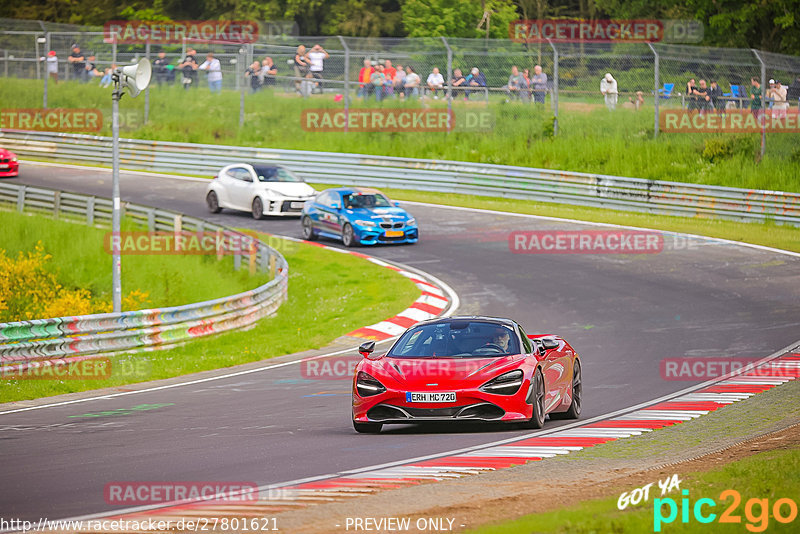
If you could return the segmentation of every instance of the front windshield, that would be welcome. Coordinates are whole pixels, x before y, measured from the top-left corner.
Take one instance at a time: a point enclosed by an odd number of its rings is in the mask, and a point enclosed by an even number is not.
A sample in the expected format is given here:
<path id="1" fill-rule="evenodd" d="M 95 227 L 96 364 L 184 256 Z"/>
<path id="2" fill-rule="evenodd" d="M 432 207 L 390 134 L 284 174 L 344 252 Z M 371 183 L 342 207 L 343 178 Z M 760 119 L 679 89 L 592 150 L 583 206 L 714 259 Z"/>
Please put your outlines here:
<path id="1" fill-rule="evenodd" d="M 302 182 L 303 180 L 295 175 L 287 169 L 281 167 L 259 166 L 253 166 L 260 182 Z"/>
<path id="2" fill-rule="evenodd" d="M 518 339 L 511 326 L 492 322 L 480 321 L 451 321 L 420 326 L 406 332 L 391 349 L 387 356 L 399 358 L 443 358 L 498 357 L 520 353 Z"/>
<path id="3" fill-rule="evenodd" d="M 363 208 L 386 207 L 390 207 L 391 205 L 388 199 L 383 195 L 379 193 L 351 193 L 343 196 L 344 200 L 344 204 L 348 209 Z"/>

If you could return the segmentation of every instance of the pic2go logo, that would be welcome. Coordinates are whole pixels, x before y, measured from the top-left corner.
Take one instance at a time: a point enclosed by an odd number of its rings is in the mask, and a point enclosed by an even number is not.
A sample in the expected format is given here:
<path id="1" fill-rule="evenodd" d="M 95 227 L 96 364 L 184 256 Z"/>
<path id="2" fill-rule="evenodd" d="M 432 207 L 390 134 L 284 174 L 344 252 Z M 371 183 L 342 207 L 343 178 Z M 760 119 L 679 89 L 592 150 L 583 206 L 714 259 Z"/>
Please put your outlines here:
<path id="1" fill-rule="evenodd" d="M 690 522 L 690 511 L 697 522 L 707 524 L 711 522 L 741 524 L 743 519 L 736 511 L 740 504 L 742 499 L 738 491 L 730 489 L 720 492 L 719 501 L 733 500 L 717 519 L 717 515 L 710 510 L 718 505 L 712 498 L 702 498 L 696 501 L 692 507 L 688 498 L 689 492 L 685 488 L 682 492 L 683 497 L 679 506 L 673 498 L 654 498 L 653 523 L 654 532 L 662 532 L 662 524 L 669 524 L 675 522 L 680 511 L 682 523 L 686 524 Z M 750 498 L 745 504 L 744 511 L 747 522 L 745 526 L 749 532 L 763 532 L 768 528 L 770 515 L 779 523 L 786 524 L 793 522 L 797 517 L 798 511 L 796 502 L 789 498 L 782 498 L 775 500 L 771 508 L 769 499 Z M 665 517 L 665 507 L 668 513 Z"/>

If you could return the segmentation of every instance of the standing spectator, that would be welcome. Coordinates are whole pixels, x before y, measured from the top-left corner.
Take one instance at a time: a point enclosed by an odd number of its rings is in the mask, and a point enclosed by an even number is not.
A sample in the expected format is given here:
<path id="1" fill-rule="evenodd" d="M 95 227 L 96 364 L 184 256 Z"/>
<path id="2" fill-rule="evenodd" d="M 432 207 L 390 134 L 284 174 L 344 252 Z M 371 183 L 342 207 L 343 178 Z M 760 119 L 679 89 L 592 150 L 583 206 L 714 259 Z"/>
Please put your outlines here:
<path id="1" fill-rule="evenodd" d="M 384 67 L 382 65 L 378 64 L 373 71 L 370 78 L 370 84 L 372 85 L 377 101 L 381 101 L 383 94 L 383 88 L 385 84 L 386 80 L 385 75 L 383 71 Z"/>
<path id="2" fill-rule="evenodd" d="M 695 79 L 693 78 L 687 82 L 686 90 L 686 94 L 688 99 L 687 104 L 687 109 L 690 111 L 698 109 L 698 102 L 697 97 L 695 93 L 696 87 Z"/>
<path id="3" fill-rule="evenodd" d="M 100 77 L 104 75 L 98 71 L 96 67 L 96 58 L 93 54 L 89 56 L 85 68 L 84 82 L 88 82 L 90 80 L 95 77 Z"/>
<path id="4" fill-rule="evenodd" d="M 760 84 L 757 78 L 753 77 L 751 79 L 751 87 L 750 96 L 751 100 L 750 107 L 752 113 L 758 117 L 761 111 L 762 103 L 762 92 Z"/>
<path id="5" fill-rule="evenodd" d="M 509 97 L 520 98 L 520 91 L 522 83 L 522 77 L 519 72 L 518 68 L 515 64 L 511 69 L 511 73 L 509 77 L 507 86 L 505 87 L 506 97 L 506 102 L 509 102 Z"/>
<path id="6" fill-rule="evenodd" d="M 406 67 L 407 72 L 404 81 L 404 93 L 407 99 L 411 96 L 419 97 L 419 87 L 421 83 L 421 78 L 414 70 L 411 66 Z"/>
<path id="7" fill-rule="evenodd" d="M 722 90 L 718 85 L 716 81 L 711 81 L 709 92 L 711 103 L 712 108 L 717 112 L 723 111 L 724 107 L 724 102 L 722 98 Z"/>
<path id="8" fill-rule="evenodd" d="M 167 82 L 168 78 L 169 71 L 167 67 L 170 61 L 166 57 L 166 53 L 163 51 L 159 51 L 157 58 L 153 62 L 153 69 L 155 76 L 156 82 L 159 86 Z"/>
<path id="9" fill-rule="evenodd" d="M 463 75 L 461 69 L 456 68 L 453 72 L 453 77 L 451 81 L 452 89 L 452 97 L 455 98 L 457 97 L 460 91 L 463 92 L 463 88 L 466 83 L 466 79 Z"/>
<path id="10" fill-rule="evenodd" d="M 365 57 L 363 66 L 360 70 L 358 80 L 360 84 L 359 89 L 359 96 L 366 98 L 369 96 L 371 89 L 371 76 L 375 69 L 373 67 L 369 59 Z"/>
<path id="11" fill-rule="evenodd" d="M 427 78 L 426 82 L 428 89 L 432 91 L 434 99 L 438 99 L 437 91 L 443 89 L 444 83 L 444 79 L 439 70 L 438 67 L 434 67 L 431 73 Z"/>
<path id="12" fill-rule="evenodd" d="M 695 96 L 696 100 L 696 108 L 700 110 L 701 113 L 711 109 L 711 98 L 709 94 L 709 89 L 705 80 L 701 79 L 699 82 L 699 87 L 695 87 L 693 92 Z"/>
<path id="13" fill-rule="evenodd" d="M 302 95 L 301 88 L 301 80 L 298 78 L 304 78 L 309 71 L 309 66 L 307 58 L 306 46 L 300 44 L 297 49 L 294 58 L 294 75 L 296 79 L 295 82 L 295 89 L 297 93 Z"/>
<path id="14" fill-rule="evenodd" d="M 56 84 L 58 83 L 58 59 L 55 51 L 49 51 L 46 57 L 40 57 L 38 61 L 46 61 L 46 71 L 48 76 L 54 79 Z"/>
<path id="15" fill-rule="evenodd" d="M 387 96 L 393 95 L 394 91 L 394 80 L 398 71 L 392 65 L 392 61 L 388 59 L 385 62 L 383 71 L 386 79 L 384 86 L 384 95 Z"/>
<path id="16" fill-rule="evenodd" d="M 178 66 L 182 73 L 182 82 L 184 89 L 188 89 L 192 86 L 197 87 L 198 75 L 197 71 L 198 65 L 196 55 L 196 50 L 189 48 L 182 62 Z"/>
<path id="17" fill-rule="evenodd" d="M 469 87 L 486 87 L 486 81 L 485 76 L 481 73 L 477 67 L 473 67 L 470 74 L 466 78 L 466 85 Z M 465 100 L 469 99 L 470 92 L 468 89 L 465 93 Z"/>
<path id="18" fill-rule="evenodd" d="M 260 80 L 262 87 L 273 86 L 275 83 L 275 77 L 277 74 L 277 67 L 275 66 L 271 57 L 267 56 L 261 63 Z"/>
<path id="19" fill-rule="evenodd" d="M 218 93 L 221 91 L 222 83 L 222 73 L 220 61 L 214 57 L 212 51 L 207 54 L 206 60 L 197 68 L 200 70 L 204 70 L 208 72 L 208 84 L 211 93 Z"/>
<path id="20" fill-rule="evenodd" d="M 785 116 L 786 112 L 789 108 L 789 103 L 787 99 L 787 88 L 783 86 L 778 80 L 770 80 L 770 87 L 767 93 L 767 98 L 771 98 L 773 102 L 772 108 L 776 116 Z"/>
<path id="21" fill-rule="evenodd" d="M 329 54 L 318 44 L 315 44 L 308 53 L 307 56 L 309 64 L 309 69 L 315 79 L 322 80 L 323 78 L 324 60 L 329 58 Z M 322 83 L 318 81 L 317 86 L 322 94 Z"/>
<path id="22" fill-rule="evenodd" d="M 531 80 L 533 87 L 533 91 L 534 103 L 543 104 L 545 103 L 545 99 L 548 88 L 548 79 L 547 74 L 543 73 L 542 68 L 539 64 L 534 67 L 534 75 Z"/>
<path id="23" fill-rule="evenodd" d="M 393 86 L 393 91 L 401 97 L 404 97 L 404 88 L 406 73 L 402 65 L 397 65 L 396 73 L 392 80 Z"/>
<path id="24" fill-rule="evenodd" d="M 609 111 L 614 111 L 616 107 L 618 95 L 618 91 L 617 82 L 610 73 L 606 73 L 600 84 L 600 92 L 604 97 L 605 103 Z"/>
<path id="25" fill-rule="evenodd" d="M 72 52 L 68 59 L 69 62 L 72 66 L 74 78 L 79 81 L 83 81 L 85 78 L 85 65 L 86 67 L 85 56 L 82 54 L 78 45 L 74 45 L 72 48 Z"/>
<path id="26" fill-rule="evenodd" d="M 245 71 L 245 77 L 249 78 L 252 93 L 256 92 L 261 88 L 262 82 L 260 78 L 261 67 L 261 63 L 256 59 Z"/>
<path id="27" fill-rule="evenodd" d="M 531 87 L 532 81 L 530 77 L 530 72 L 528 68 L 524 68 L 521 78 L 521 84 L 520 95 L 525 102 L 530 102 L 531 98 Z"/>

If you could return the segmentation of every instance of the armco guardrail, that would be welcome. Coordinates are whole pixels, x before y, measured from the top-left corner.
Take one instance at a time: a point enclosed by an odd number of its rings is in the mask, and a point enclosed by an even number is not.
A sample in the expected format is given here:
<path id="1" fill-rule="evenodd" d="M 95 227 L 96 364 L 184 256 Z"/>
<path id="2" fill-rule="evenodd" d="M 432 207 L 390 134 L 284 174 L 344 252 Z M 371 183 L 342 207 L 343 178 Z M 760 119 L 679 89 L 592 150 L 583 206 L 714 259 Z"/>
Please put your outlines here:
<path id="1" fill-rule="evenodd" d="M 511 166 L 349 154 L 148 141 L 123 139 L 120 144 L 122 166 L 127 169 L 207 175 L 215 174 L 223 165 L 244 161 L 266 161 L 285 165 L 310 181 L 321 183 L 367 185 L 429 191 L 493 196 L 672 215 L 720 218 L 747 221 L 770 219 L 782 223 L 800 225 L 800 194 L 691 184 Z M 111 138 L 95 136 L 6 130 L 0 133 L 0 144 L 24 158 L 43 158 L 63 162 L 94 164 L 111 159 Z"/>
<path id="2" fill-rule="evenodd" d="M 234 234 L 252 245 L 233 254 L 234 269 L 242 268 L 242 251 L 252 272 L 258 269 L 273 275 L 269 282 L 253 290 L 214 300 L 173 307 L 126 312 L 55 318 L 7 323 L 0 323 L 0 362 L 3 371 L 22 368 L 36 361 L 167 346 L 195 338 L 251 325 L 259 319 L 275 312 L 287 298 L 288 282 L 288 266 L 281 253 L 252 237 L 205 221 L 168 211 L 123 202 L 123 215 L 147 226 L 150 231 L 180 232 L 214 232 L 228 236 Z M 15 185 L 0 182 L 0 208 L 51 214 L 55 218 L 83 221 L 91 225 L 111 223 L 111 200 L 41 188 Z"/>

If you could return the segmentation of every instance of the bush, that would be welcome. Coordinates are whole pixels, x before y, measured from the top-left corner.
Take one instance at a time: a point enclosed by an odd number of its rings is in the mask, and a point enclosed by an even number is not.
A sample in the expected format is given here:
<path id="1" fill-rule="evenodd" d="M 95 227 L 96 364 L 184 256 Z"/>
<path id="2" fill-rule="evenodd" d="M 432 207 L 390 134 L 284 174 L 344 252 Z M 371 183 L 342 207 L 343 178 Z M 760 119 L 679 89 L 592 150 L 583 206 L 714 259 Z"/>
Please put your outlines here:
<path id="1" fill-rule="evenodd" d="M 705 139 L 701 155 L 705 160 L 715 163 L 738 155 L 751 156 L 754 154 L 754 143 L 752 139 L 748 137 L 738 136 L 729 136 L 727 137 L 714 137 Z"/>

